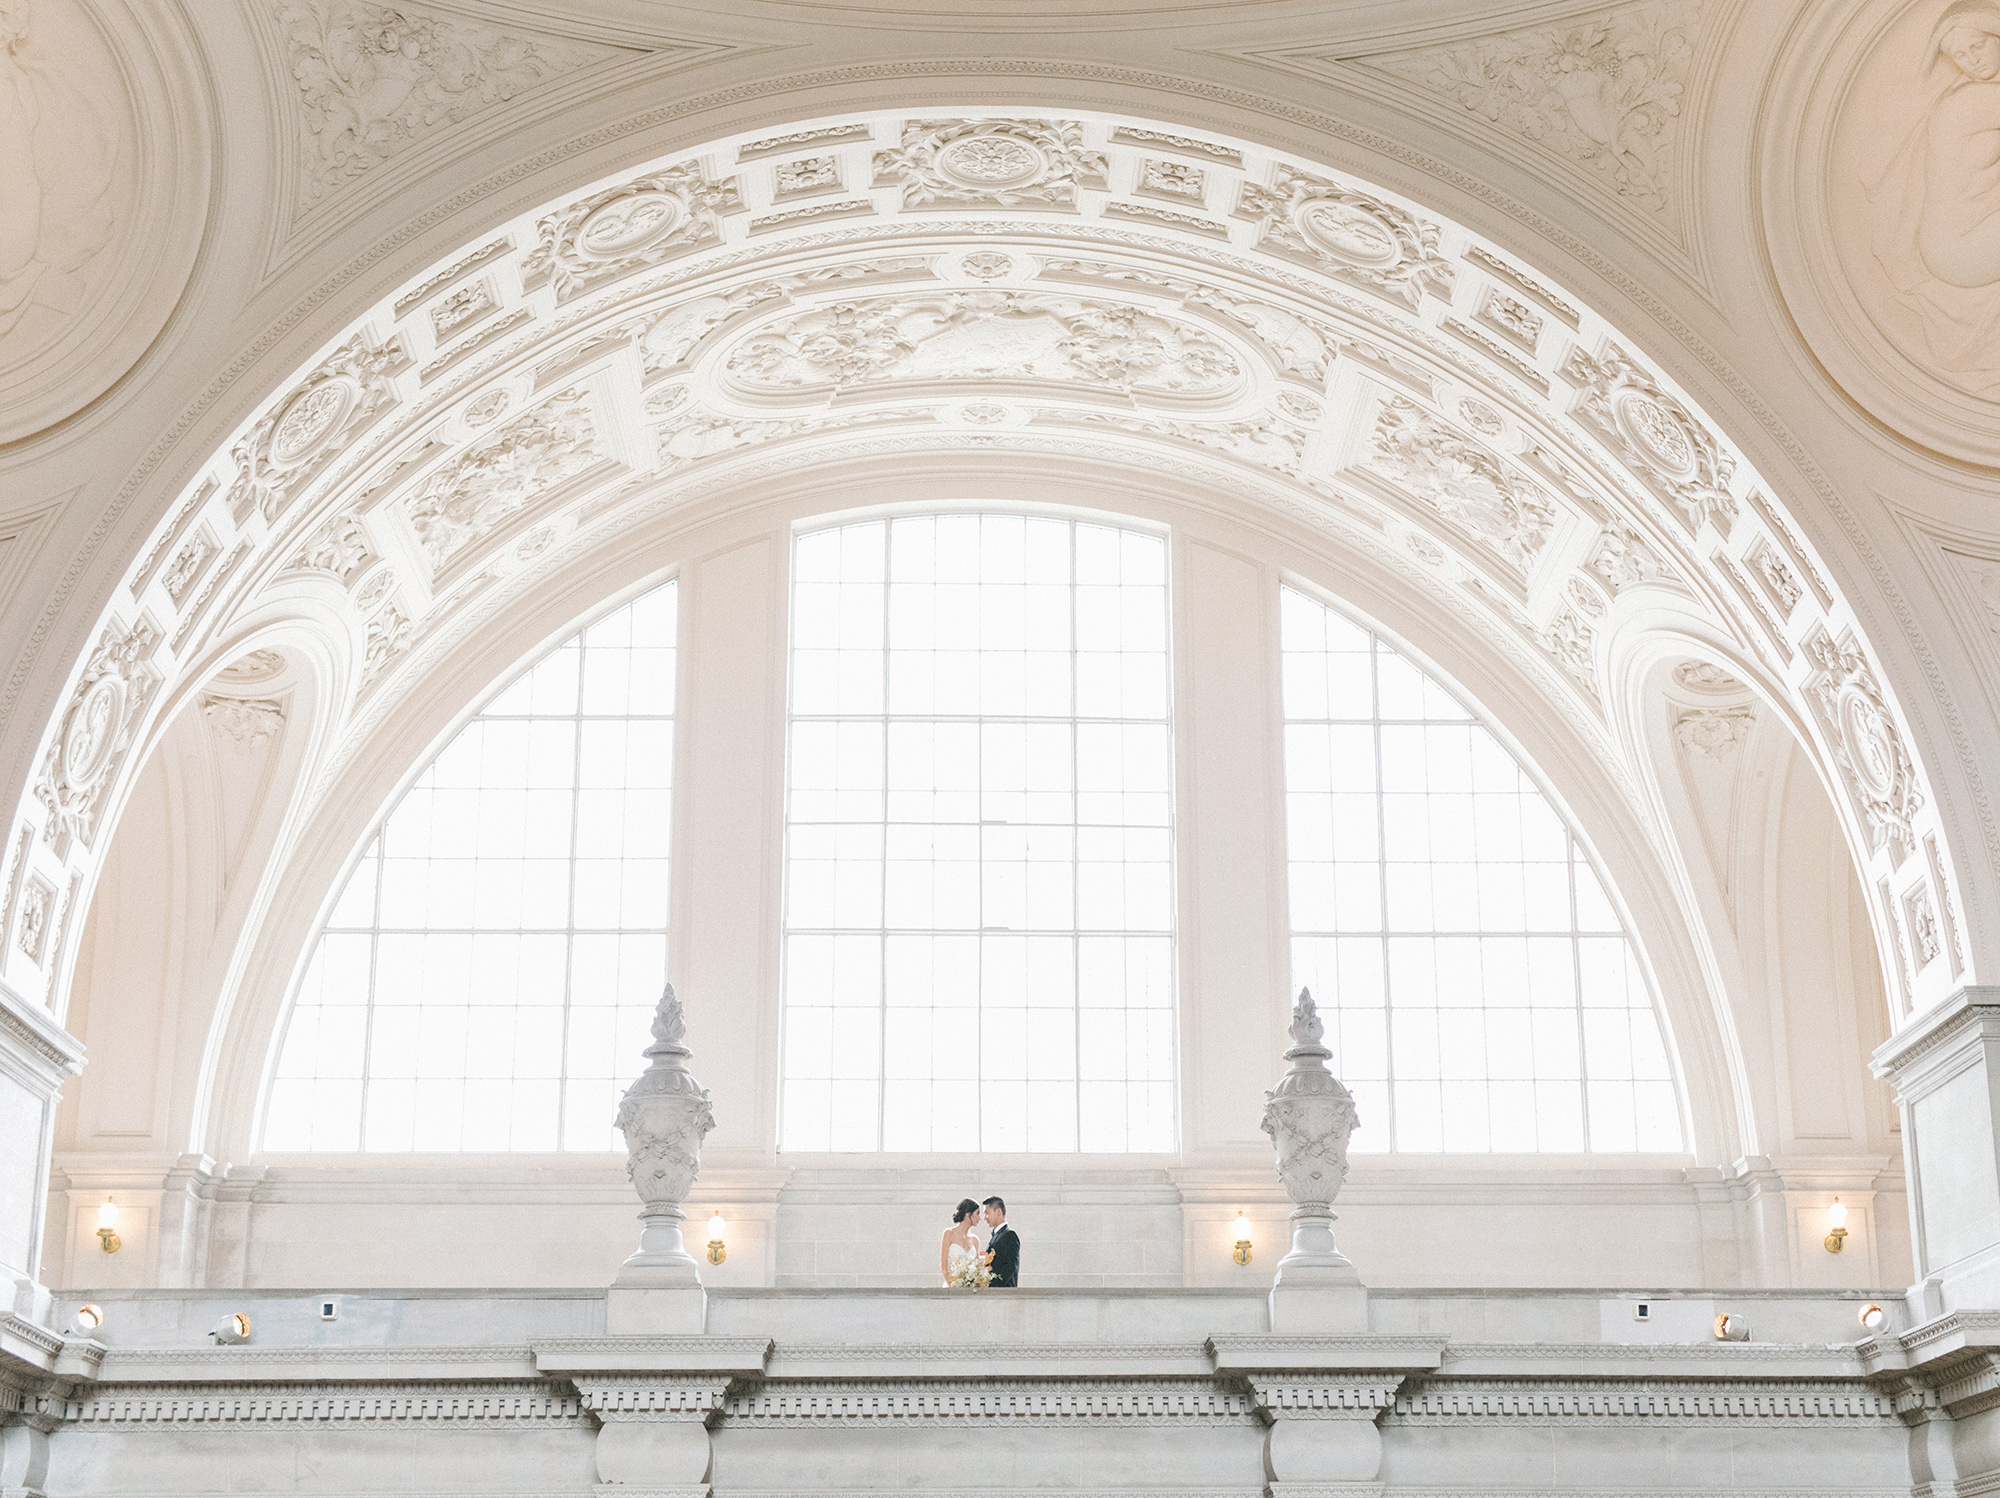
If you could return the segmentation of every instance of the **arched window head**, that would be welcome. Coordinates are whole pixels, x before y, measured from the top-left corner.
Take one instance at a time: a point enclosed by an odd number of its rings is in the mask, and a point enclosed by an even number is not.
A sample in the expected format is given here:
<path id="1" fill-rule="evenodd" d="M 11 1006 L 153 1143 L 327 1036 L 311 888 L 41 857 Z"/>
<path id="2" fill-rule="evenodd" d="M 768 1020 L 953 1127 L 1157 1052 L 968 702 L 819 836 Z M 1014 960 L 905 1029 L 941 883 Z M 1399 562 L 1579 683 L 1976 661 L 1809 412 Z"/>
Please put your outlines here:
<path id="1" fill-rule="evenodd" d="M 1368 631 L 1294 589 L 1282 590 L 1281 611 L 1293 984 L 1311 986 L 1326 1021 L 1334 1068 L 1354 1093 L 1363 1124 L 1352 1140 L 1355 1150 L 1410 1152 L 1677 1152 L 1684 1148 L 1680 1112 L 1658 1012 L 1628 935 L 1573 830 L 1513 754 L 1448 689 Z"/>
<path id="2" fill-rule="evenodd" d="M 1160 537 L 1059 519 L 987 514 L 899 518 L 823 530 L 797 538 L 793 590 L 781 1149 L 796 1151 L 1162 1151 L 1174 1148 L 1171 782 L 1166 545 Z"/>
<path id="3" fill-rule="evenodd" d="M 619 1094 L 640 1068 L 651 1012 L 665 978 L 677 588 L 669 582 L 584 629 L 518 677 L 461 730 L 392 809 L 336 902 L 293 1003 L 268 1100 L 262 1147 L 267 1151 L 603 1151 L 623 1148 L 613 1126 Z"/>

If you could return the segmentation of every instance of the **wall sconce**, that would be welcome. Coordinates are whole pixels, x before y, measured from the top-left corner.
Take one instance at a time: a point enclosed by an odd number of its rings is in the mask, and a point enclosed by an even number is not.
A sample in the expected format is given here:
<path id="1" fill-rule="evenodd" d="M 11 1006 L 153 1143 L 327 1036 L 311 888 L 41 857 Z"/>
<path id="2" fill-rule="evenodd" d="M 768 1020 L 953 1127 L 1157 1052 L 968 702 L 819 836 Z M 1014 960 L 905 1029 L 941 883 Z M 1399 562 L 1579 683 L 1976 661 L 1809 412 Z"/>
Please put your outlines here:
<path id="1" fill-rule="evenodd" d="M 1869 1303 L 1860 1308 L 1858 1315 L 1859 1322 L 1871 1335 L 1880 1332 L 1886 1326 L 1887 1318 L 1883 1308 L 1879 1304 Z"/>
<path id="2" fill-rule="evenodd" d="M 209 1335 L 218 1344 L 246 1344 L 251 1338 L 252 1326 L 251 1318 L 245 1313 L 233 1313 L 211 1331 Z"/>
<path id="3" fill-rule="evenodd" d="M 96 1230 L 103 1253 L 116 1253 L 123 1242 L 115 1231 L 118 1210 L 111 1198 L 107 1197 L 106 1203 L 98 1209 Z"/>
<path id="4" fill-rule="evenodd" d="M 723 1217 L 718 1208 L 710 1218 L 708 1224 L 707 1258 L 712 1265 L 720 1265 L 726 1260 L 726 1249 L 725 1240 L 726 1225 Z"/>
<path id="5" fill-rule="evenodd" d="M 1750 1339 L 1750 1326 L 1740 1318 L 1724 1313 L 1714 1317 L 1713 1330 L 1715 1339 L 1719 1341 L 1746 1342 Z"/>
<path id="6" fill-rule="evenodd" d="M 1824 1248 L 1830 1253 L 1841 1253 L 1843 1246 L 1843 1240 L 1849 1234 L 1846 1225 L 1847 1210 L 1836 1195 L 1828 1211 L 1830 1230 L 1824 1240 Z"/>
<path id="7" fill-rule="evenodd" d="M 104 1314 L 100 1307 L 94 1304 L 86 1303 L 78 1308 L 71 1322 L 71 1330 L 74 1335 L 91 1336 L 104 1321 Z"/>
<path id="8" fill-rule="evenodd" d="M 1235 1243 L 1232 1257 L 1237 1264 L 1246 1265 L 1251 1262 L 1252 1255 L 1251 1226 L 1245 1214 L 1240 1210 L 1234 1223 Z"/>

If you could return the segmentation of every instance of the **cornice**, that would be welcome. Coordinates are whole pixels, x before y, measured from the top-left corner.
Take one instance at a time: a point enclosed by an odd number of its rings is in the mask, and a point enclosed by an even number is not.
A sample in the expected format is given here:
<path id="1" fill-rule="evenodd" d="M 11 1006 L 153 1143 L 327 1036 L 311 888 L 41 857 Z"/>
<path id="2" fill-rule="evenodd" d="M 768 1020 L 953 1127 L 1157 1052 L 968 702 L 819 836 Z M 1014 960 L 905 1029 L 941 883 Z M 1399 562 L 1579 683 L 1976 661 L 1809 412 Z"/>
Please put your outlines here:
<path id="1" fill-rule="evenodd" d="M 0 981 L 0 1044 L 11 1050 L 14 1055 L 45 1076 L 51 1091 L 66 1077 L 81 1073 L 86 1049 L 38 1005 L 17 993 L 12 987 Z"/>

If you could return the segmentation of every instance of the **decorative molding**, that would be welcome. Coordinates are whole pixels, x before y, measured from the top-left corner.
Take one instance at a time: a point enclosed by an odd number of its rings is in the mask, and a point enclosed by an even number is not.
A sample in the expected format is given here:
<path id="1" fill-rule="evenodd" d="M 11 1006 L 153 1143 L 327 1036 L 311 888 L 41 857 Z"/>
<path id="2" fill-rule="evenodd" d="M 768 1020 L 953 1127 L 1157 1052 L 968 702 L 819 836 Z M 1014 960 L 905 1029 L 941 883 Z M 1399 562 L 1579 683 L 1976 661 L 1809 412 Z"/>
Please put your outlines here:
<path id="1" fill-rule="evenodd" d="M 66 858 L 73 841 L 89 849 L 96 835 L 99 812 L 142 716 L 162 678 L 152 659 L 162 639 L 159 627 L 144 615 L 128 626 L 109 624 L 83 671 L 33 789 L 46 814 L 42 835 L 59 859 Z"/>
<path id="2" fill-rule="evenodd" d="M 562 1426 L 589 1428 L 588 1400 L 552 1381 L 518 1379 L 456 1384 L 445 1382 L 370 1382 L 364 1385 L 292 1384 L 211 1385 L 170 1383 L 93 1390 L 67 1401 L 62 1418 L 79 1426 L 118 1427 L 173 1425 L 246 1424 L 254 1426 L 411 1423 L 469 1425 L 484 1429 Z"/>
<path id="3" fill-rule="evenodd" d="M 1453 264 L 1439 253 L 1440 227 L 1367 193 L 1348 188 L 1300 168 L 1282 164 L 1275 169 L 1270 187 L 1247 181 L 1242 188 L 1234 214 L 1257 225 L 1259 247 L 1308 263 L 1335 277 L 1416 309 L 1427 292 L 1449 302 L 1454 282 Z"/>
<path id="4" fill-rule="evenodd" d="M 1256 1408 L 1246 1395 L 1220 1388 L 1212 1378 L 1150 1378 L 1140 1383 L 1069 1379 L 981 1378 L 930 1384 L 886 1380 L 865 1382 L 767 1379 L 752 1390 L 732 1395 L 721 1406 L 723 1421 L 742 1426 L 979 1425 L 1001 1422 L 1036 1425 L 1098 1424 L 1116 1426 L 1257 1424 Z"/>
<path id="5" fill-rule="evenodd" d="M 1075 210 L 1079 187 L 1105 187 L 1105 156 L 1083 144 L 1083 126 L 1073 121 L 987 119 L 963 120 L 914 119 L 904 122 L 898 146 L 874 154 L 874 186 L 899 188 L 902 209 L 937 209 L 978 205 L 1000 207 L 1027 206 Z"/>
<path id="6" fill-rule="evenodd" d="M 1926 801 L 1917 779 L 1915 763 L 1890 712 L 1873 671 L 1852 633 L 1846 634 L 1837 642 L 1823 626 L 1805 640 L 1804 651 L 1815 667 L 1804 688 L 1849 794 L 1869 833 L 1872 852 L 1888 851 L 1892 864 L 1898 865 L 1916 846 L 1914 820 Z"/>
<path id="7" fill-rule="evenodd" d="M 1490 451 L 1400 395 L 1387 401 L 1378 414 L 1367 467 L 1395 481 L 1411 498 L 1432 509 L 1467 536 L 1492 550 L 1518 572 L 1525 573 L 1549 540 L 1557 513 L 1546 493 L 1514 474 Z"/>
<path id="8" fill-rule="evenodd" d="M 1891 1395 L 1866 1384 L 1810 1380 L 1773 1384 L 1761 1381 L 1734 1383 L 1654 1377 L 1645 1380 L 1478 1378 L 1424 1381 L 1398 1395 L 1382 1419 L 1382 1425 L 1438 1426 L 1483 1424 L 1496 1419 L 1531 1425 L 1641 1425 L 1665 1422 L 1722 1421 L 1808 1427 L 1834 1422 L 1900 1422 Z"/>
<path id="9" fill-rule="evenodd" d="M 560 392 L 492 433 L 430 476 L 401 506 L 433 571 L 441 573 L 457 554 L 488 536 L 508 518 L 533 504 L 543 492 L 604 460 L 586 391 L 575 387 Z"/>

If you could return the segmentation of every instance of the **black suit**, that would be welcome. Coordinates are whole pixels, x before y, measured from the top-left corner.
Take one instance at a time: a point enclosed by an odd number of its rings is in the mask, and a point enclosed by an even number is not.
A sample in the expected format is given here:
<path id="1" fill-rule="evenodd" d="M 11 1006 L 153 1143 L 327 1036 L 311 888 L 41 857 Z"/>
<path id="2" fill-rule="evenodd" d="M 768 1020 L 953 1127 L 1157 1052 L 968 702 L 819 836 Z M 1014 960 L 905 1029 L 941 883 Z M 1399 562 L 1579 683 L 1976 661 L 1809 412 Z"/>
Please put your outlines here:
<path id="1" fill-rule="evenodd" d="M 1003 1223 L 990 1240 L 988 1247 L 991 1257 L 992 1287 L 1018 1287 L 1020 1252 L 1020 1238 L 1010 1227 Z"/>

